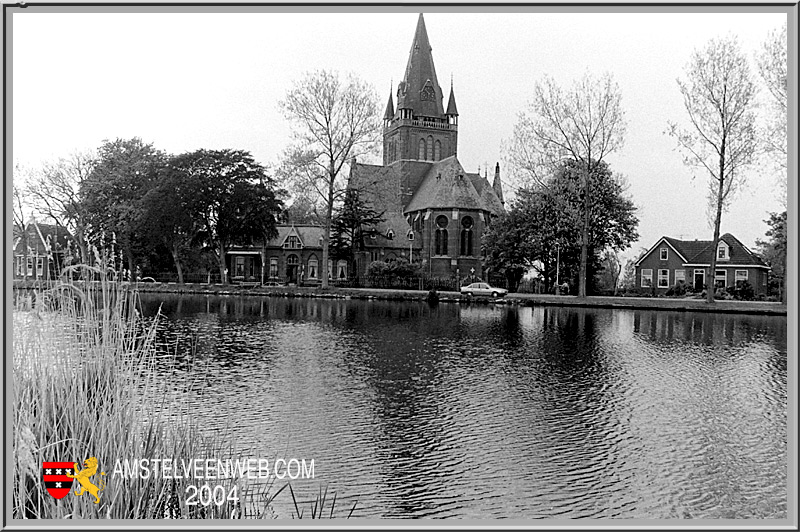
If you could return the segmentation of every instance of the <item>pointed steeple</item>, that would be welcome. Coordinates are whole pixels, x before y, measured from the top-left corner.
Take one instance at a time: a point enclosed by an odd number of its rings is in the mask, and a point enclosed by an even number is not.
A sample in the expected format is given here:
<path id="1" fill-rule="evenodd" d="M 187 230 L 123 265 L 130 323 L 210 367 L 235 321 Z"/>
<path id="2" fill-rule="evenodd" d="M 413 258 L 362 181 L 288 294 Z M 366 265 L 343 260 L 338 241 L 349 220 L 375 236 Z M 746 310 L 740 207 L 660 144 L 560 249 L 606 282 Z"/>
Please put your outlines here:
<path id="1" fill-rule="evenodd" d="M 442 105 L 443 95 L 436 76 L 431 47 L 426 30 L 423 14 L 420 14 L 410 52 L 404 78 L 398 87 L 398 109 L 412 109 L 414 115 L 440 118 L 444 116 L 444 110 Z"/>
<path id="2" fill-rule="evenodd" d="M 394 108 L 392 93 L 390 89 L 387 105 L 384 116 L 384 121 L 388 124 L 393 118 L 395 113 Z"/>
<path id="3" fill-rule="evenodd" d="M 451 79 L 451 89 L 447 108 L 446 115 L 450 116 L 457 117 L 458 115 L 454 93 L 452 77 Z"/>
<path id="4" fill-rule="evenodd" d="M 502 185 L 500 175 L 500 167 L 498 161 L 495 168 L 495 175 L 493 183 L 493 189 L 498 198 L 503 205 L 504 201 L 502 189 Z"/>

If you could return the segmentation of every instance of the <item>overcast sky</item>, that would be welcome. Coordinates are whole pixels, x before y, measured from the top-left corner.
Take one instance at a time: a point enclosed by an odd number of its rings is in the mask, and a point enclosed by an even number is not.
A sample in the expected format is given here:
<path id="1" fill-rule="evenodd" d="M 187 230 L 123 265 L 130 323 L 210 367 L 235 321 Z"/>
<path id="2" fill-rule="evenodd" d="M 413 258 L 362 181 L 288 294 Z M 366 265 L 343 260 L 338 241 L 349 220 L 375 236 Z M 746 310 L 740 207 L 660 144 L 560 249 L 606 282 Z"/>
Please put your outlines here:
<path id="1" fill-rule="evenodd" d="M 402 79 L 419 11 L 356 13 L 41 13 L 30 9 L 13 15 L 13 160 L 29 165 L 100 145 L 103 139 L 139 137 L 168 152 L 230 148 L 249 150 L 263 164 L 275 164 L 290 141 L 288 126 L 277 105 L 293 81 L 310 69 L 353 71 L 376 88 L 384 106 L 390 90 Z M 788 17 L 775 8 L 757 13 L 608 13 L 551 12 L 457 13 L 458 7 L 426 9 L 425 18 L 439 82 L 447 98 L 452 73 L 459 114 L 459 161 L 470 172 L 502 160 L 501 144 L 511 136 L 518 113 L 526 107 L 534 83 L 546 74 L 565 86 L 586 72 L 598 75 L 609 70 L 620 85 L 628 128 L 623 150 L 607 159 L 612 169 L 626 176 L 639 211 L 641 238 L 626 255 L 653 244 L 661 234 L 686 239 L 711 239 L 712 233 L 706 213 L 706 177 L 683 165 L 673 139 L 664 134 L 668 121 L 687 119 L 676 83 L 693 51 L 714 37 L 734 33 L 751 59 L 770 31 L 778 28 Z M 774 173 L 758 166 L 748 174 L 748 185 L 723 217 L 722 232 L 731 232 L 749 246 L 764 235 L 768 212 L 781 210 Z M 564 7 L 563 12 L 584 9 Z"/>

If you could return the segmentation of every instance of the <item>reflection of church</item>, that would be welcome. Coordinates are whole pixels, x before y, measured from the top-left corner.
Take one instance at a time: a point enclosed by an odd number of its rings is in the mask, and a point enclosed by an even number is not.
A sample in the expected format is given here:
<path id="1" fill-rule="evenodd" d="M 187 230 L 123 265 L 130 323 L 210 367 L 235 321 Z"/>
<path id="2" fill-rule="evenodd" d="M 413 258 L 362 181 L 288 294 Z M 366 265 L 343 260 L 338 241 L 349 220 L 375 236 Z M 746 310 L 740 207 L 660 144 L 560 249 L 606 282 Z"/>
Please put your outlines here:
<path id="1" fill-rule="evenodd" d="M 357 260 L 357 271 L 363 273 L 370 262 L 377 260 L 389 261 L 401 257 L 421 263 L 425 275 L 438 277 L 478 275 L 482 275 L 480 243 L 481 235 L 493 219 L 504 212 L 499 163 L 495 168 L 493 183 L 489 183 L 487 176 L 466 172 L 457 159 L 458 113 L 452 83 L 446 110 L 443 105 L 443 93 L 437 79 L 423 15 L 420 14 L 404 77 L 396 88 L 397 108 L 390 93 L 384 117 L 383 138 L 383 166 L 355 162 L 350 169 L 349 188 L 354 190 L 378 212 L 384 212 L 385 222 L 381 224 L 377 235 L 367 238 L 365 251 Z"/>

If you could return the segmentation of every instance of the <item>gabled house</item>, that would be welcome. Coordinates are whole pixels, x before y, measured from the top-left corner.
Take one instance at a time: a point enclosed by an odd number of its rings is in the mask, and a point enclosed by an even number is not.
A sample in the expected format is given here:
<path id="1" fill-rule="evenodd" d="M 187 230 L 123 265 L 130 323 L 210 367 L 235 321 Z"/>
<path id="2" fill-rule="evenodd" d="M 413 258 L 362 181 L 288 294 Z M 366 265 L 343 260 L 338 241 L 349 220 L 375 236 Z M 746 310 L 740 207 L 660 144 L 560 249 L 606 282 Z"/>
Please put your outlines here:
<path id="1" fill-rule="evenodd" d="M 27 223 L 23 231 L 14 226 L 13 255 L 13 261 L 12 270 L 14 279 L 49 280 L 57 279 L 70 256 L 76 251 L 76 245 L 72 236 L 64 226 L 40 223 L 34 219 Z"/>
<path id="2" fill-rule="evenodd" d="M 232 283 L 259 283 L 273 282 L 314 284 L 320 281 L 321 269 L 323 228 L 318 225 L 289 224 L 276 226 L 278 236 L 268 241 L 262 246 L 232 247 L 226 254 L 226 263 Z M 346 261 L 328 261 L 329 279 L 347 278 L 348 274 Z"/>
<path id="3" fill-rule="evenodd" d="M 665 236 L 661 237 L 636 263 L 636 287 L 654 289 L 655 293 L 664 293 L 670 288 L 681 283 L 687 283 L 696 291 L 701 291 L 709 285 L 711 278 L 710 265 L 713 253 L 717 254 L 717 261 L 714 282 L 716 287 L 735 287 L 737 282 L 746 281 L 752 286 L 755 294 L 766 294 L 767 290 L 769 267 L 760 257 L 749 249 L 729 232 L 721 236 L 717 248 L 713 250 L 712 241 L 702 240 L 680 240 Z"/>

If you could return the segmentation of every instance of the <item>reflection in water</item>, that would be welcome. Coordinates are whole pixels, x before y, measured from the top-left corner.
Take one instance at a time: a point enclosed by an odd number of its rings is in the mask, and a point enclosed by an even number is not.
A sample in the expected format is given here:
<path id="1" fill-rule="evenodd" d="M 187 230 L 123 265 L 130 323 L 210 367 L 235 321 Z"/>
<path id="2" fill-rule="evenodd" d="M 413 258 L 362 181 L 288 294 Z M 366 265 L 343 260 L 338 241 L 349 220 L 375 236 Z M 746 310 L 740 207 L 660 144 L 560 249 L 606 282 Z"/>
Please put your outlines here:
<path id="1" fill-rule="evenodd" d="M 294 484 L 310 498 L 322 482 L 338 494 L 342 509 L 358 499 L 358 517 L 510 517 L 767 518 L 786 517 L 786 318 L 694 313 L 555 308 L 529 308 L 339 300 L 143 295 L 145 313 L 152 315 L 162 304 L 161 340 L 180 355 L 184 372 L 191 363 L 207 369 L 207 378 L 192 388 L 186 408 L 209 429 L 232 425 L 239 448 L 252 455 L 315 459 L 316 481 Z M 278 513 L 287 516 L 289 508 L 278 501 Z"/>

